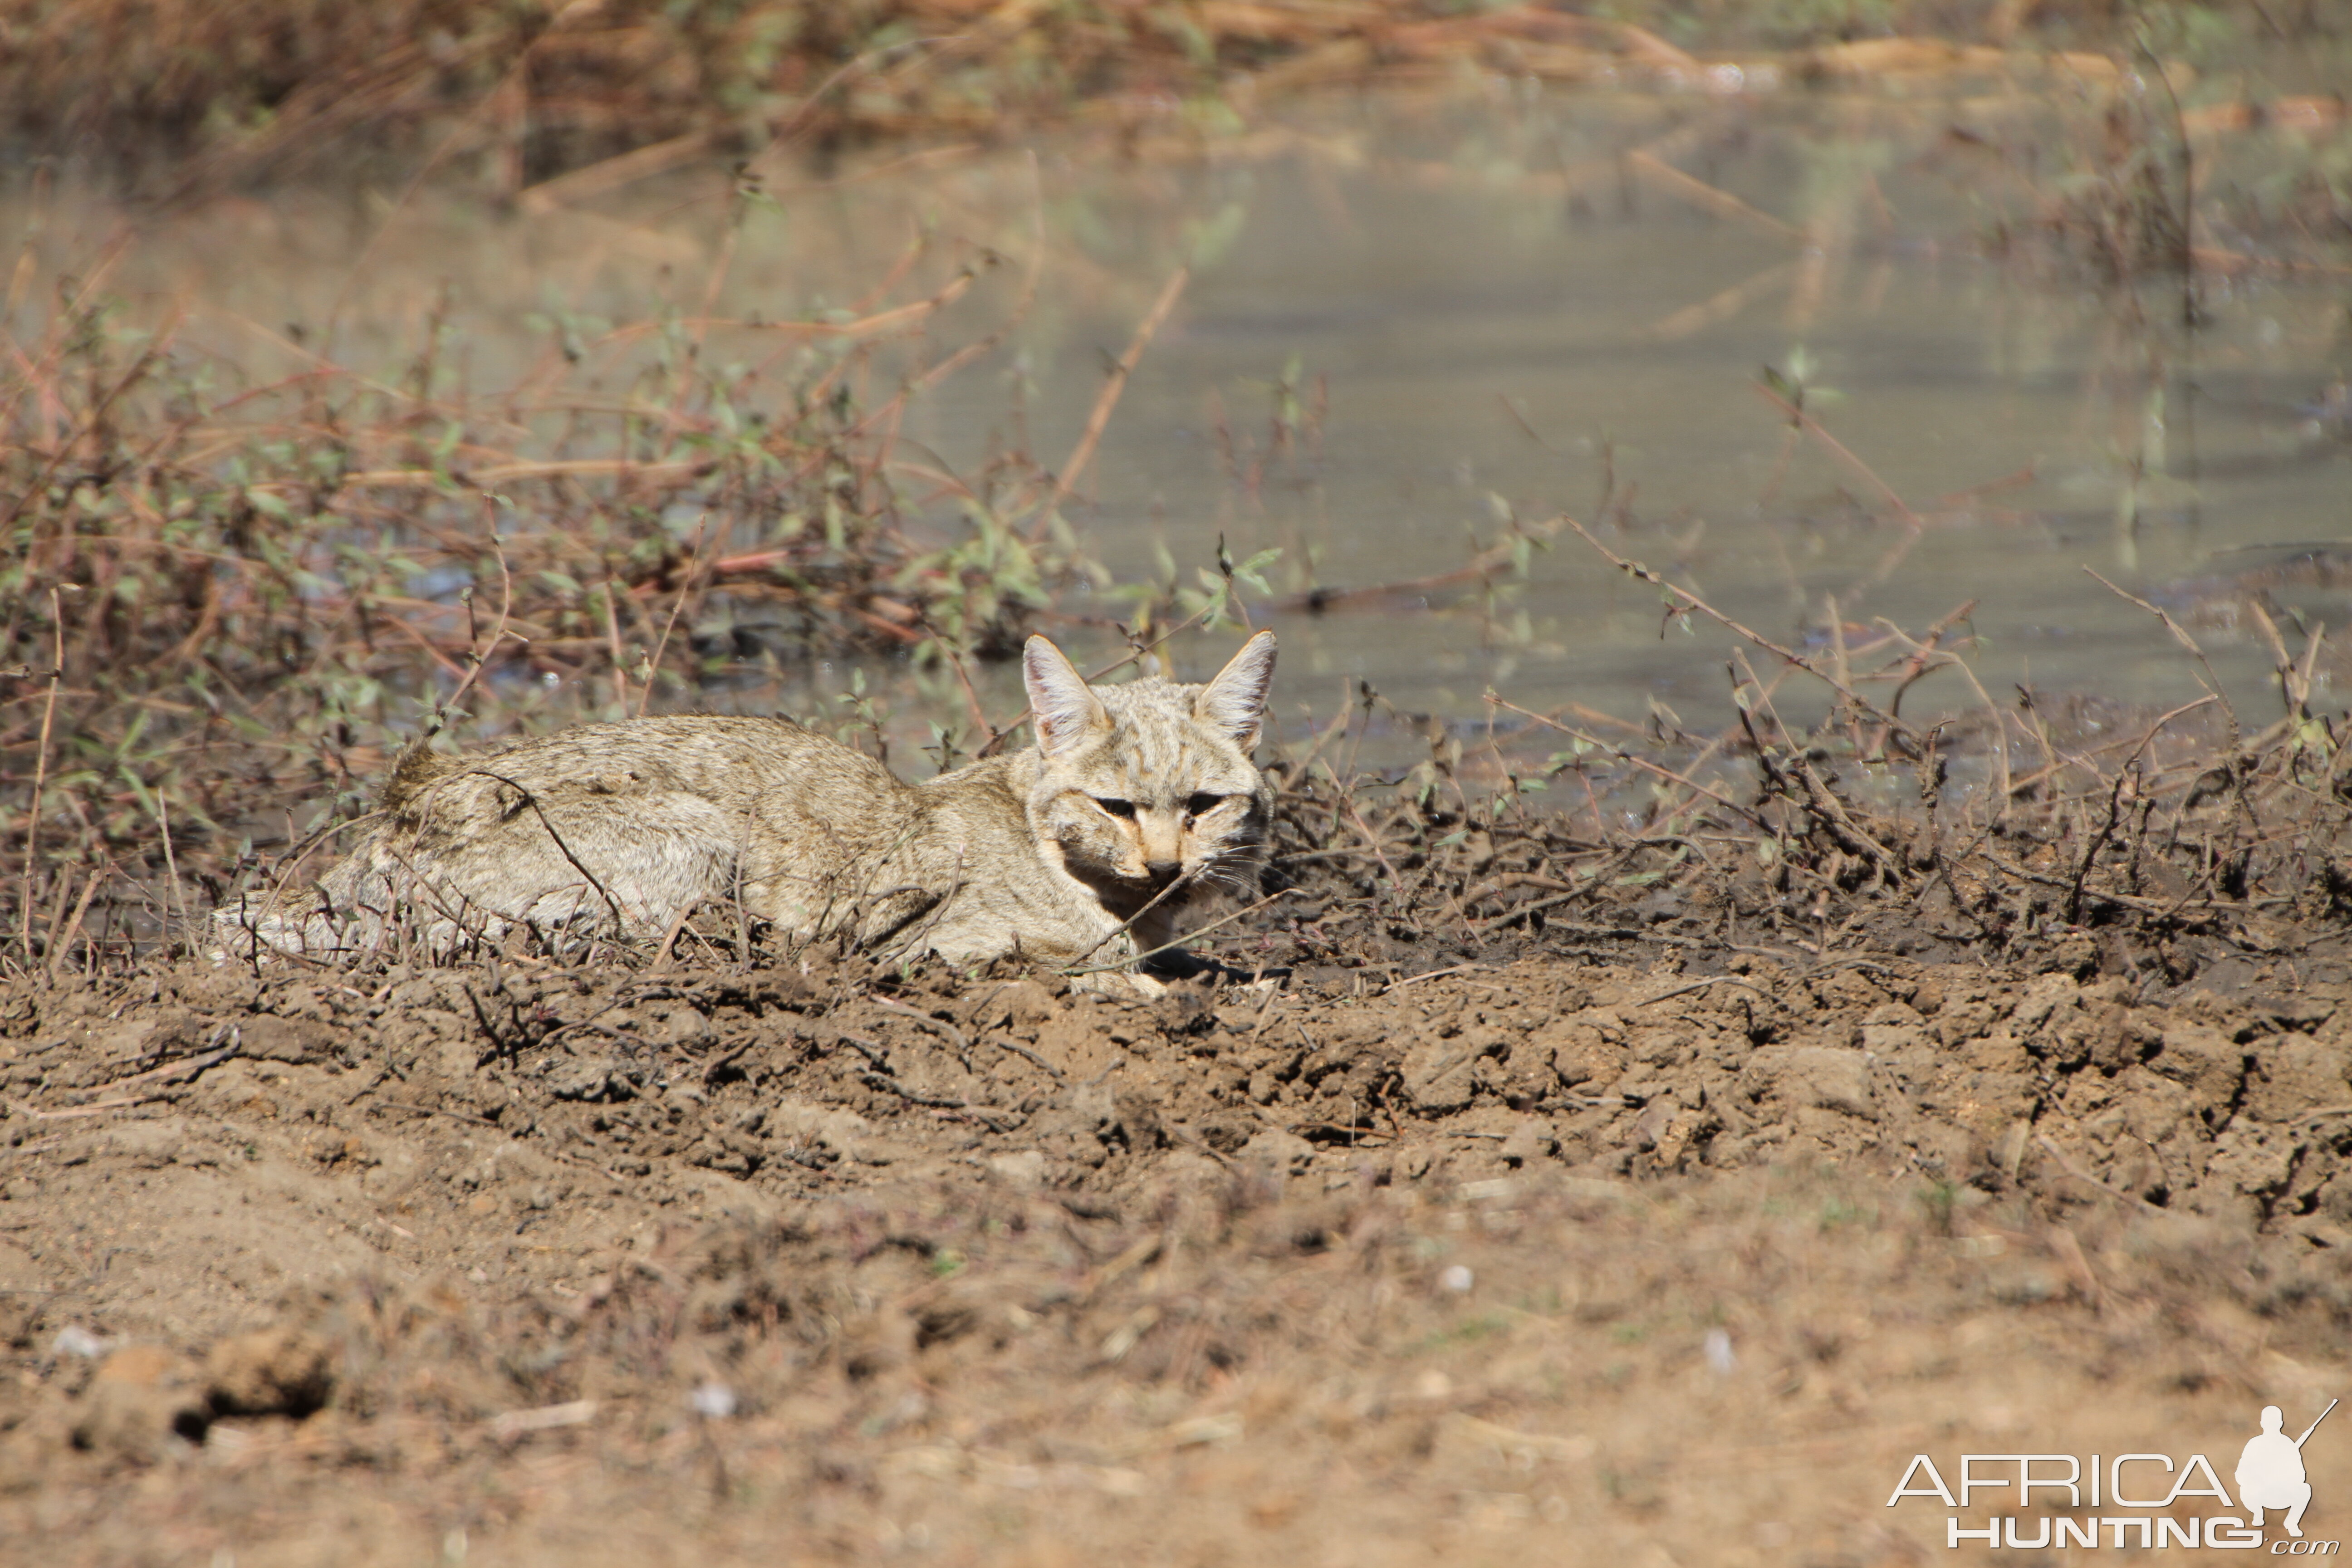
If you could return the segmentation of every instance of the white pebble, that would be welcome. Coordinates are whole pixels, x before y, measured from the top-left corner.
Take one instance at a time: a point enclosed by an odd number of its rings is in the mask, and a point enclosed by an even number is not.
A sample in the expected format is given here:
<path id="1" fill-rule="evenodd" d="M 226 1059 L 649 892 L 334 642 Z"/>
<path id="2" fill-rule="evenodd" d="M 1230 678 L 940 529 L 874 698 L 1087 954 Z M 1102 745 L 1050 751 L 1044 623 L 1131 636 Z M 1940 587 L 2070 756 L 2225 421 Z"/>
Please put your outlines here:
<path id="1" fill-rule="evenodd" d="M 737 1407 L 736 1396 L 729 1386 L 715 1380 L 698 1386 L 690 1397 L 691 1406 L 697 1415 L 709 1419 L 724 1419 L 733 1416 Z"/>
<path id="2" fill-rule="evenodd" d="M 1703 1342 L 1703 1352 L 1707 1364 L 1717 1375 L 1728 1375 L 1736 1366 L 1736 1357 L 1729 1334 L 1720 1327 L 1706 1331 Z"/>
<path id="3" fill-rule="evenodd" d="M 58 1331 L 51 1342 L 51 1354 L 56 1357 L 75 1356 L 95 1360 L 105 1355 L 110 1348 L 110 1342 L 77 1324 L 70 1324 Z"/>
<path id="4" fill-rule="evenodd" d="M 1465 1295 L 1472 1289 L 1474 1282 L 1473 1271 L 1467 1266 L 1458 1264 L 1447 1267 L 1439 1277 L 1439 1285 L 1444 1290 Z"/>

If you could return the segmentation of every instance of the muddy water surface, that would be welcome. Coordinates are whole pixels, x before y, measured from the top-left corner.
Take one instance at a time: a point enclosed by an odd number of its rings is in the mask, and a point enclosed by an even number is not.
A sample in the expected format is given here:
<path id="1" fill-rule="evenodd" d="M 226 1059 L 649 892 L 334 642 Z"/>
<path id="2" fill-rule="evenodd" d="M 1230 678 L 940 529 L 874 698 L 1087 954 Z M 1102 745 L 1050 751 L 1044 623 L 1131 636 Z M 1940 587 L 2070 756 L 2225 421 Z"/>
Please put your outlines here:
<path id="1" fill-rule="evenodd" d="M 2341 397 L 2345 279 L 2321 272 L 2201 280 L 2202 330 L 2184 341 L 2177 280 L 2118 293 L 2074 251 L 2036 242 L 2017 220 L 2076 173 L 2077 149 L 2030 103 L 1956 100 L 1937 106 L 1801 98 L 1536 98 L 1486 83 L 1406 103 L 1324 105 L 1281 130 L 1206 143 L 1173 121 L 1115 158 L 1092 146 L 901 153 L 818 170 L 773 159 L 743 179 L 696 166 L 601 192 L 551 190 L 501 207 L 466 187 L 264 193 L 145 217 L 92 197 L 13 198 L 0 226 L 30 233 L 49 272 L 85 275 L 110 237 L 131 235 L 111 278 L 136 316 L 181 315 L 182 342 L 256 385 L 332 362 L 393 381 L 441 321 L 440 395 L 513 394 L 517 450 L 559 450 L 531 396 L 573 354 L 623 407 L 635 373 L 663 352 L 766 369 L 746 396 L 773 400 L 838 344 L 755 324 L 921 299 L 961 260 L 1001 258 L 914 349 L 883 353 L 866 389 L 877 401 L 907 367 L 1012 323 L 1002 345 L 916 402 L 899 449 L 910 504 L 1013 448 L 1060 465 L 1133 327 L 1187 254 L 1193 276 L 1127 386 L 1068 515 L 1123 584 L 1206 566 L 1221 533 L 1237 553 L 1277 546 L 1276 592 L 1410 584 L 1320 615 L 1269 608 L 1286 642 L 1280 705 L 1296 731 L 1364 679 L 1405 710 L 1475 721 L 1489 684 L 1536 708 L 1577 700 L 1638 718 L 1654 699 L 1698 721 L 1724 710 L 1723 633 L 1661 632 L 1656 594 L 1623 580 L 1573 534 L 1534 552 L 1525 583 L 1438 583 L 1512 527 L 1568 511 L 1772 637 L 1824 643 L 1834 618 L 1859 642 L 1881 616 L 1916 629 L 1971 598 L 1983 680 L 2158 703 L 2196 694 L 2194 676 L 2150 617 L 2099 587 L 2084 566 L 2170 605 L 2202 629 L 2226 680 L 2256 705 L 2271 660 L 2238 611 L 2245 584 L 2320 621 L 2346 618 L 2331 569 L 2299 570 L 2299 550 L 2344 539 L 2352 504 Z M 1757 388 L 1764 365 L 1792 382 L 1847 454 L 1800 437 Z M 1082 591 L 1062 605 L 1078 616 L 1125 614 L 1124 602 Z M 962 526 L 952 498 L 923 506 L 942 532 Z M 2239 152 L 2291 163 L 2294 147 Z"/>

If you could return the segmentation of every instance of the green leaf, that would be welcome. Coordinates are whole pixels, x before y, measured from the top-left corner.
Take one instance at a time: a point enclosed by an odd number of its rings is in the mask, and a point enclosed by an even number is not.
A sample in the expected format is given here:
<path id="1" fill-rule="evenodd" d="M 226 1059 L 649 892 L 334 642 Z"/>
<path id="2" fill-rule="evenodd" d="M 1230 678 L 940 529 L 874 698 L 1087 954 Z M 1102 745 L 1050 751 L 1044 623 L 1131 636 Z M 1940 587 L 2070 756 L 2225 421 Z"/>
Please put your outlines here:
<path id="1" fill-rule="evenodd" d="M 1187 224 L 1184 231 L 1185 247 L 1190 265 L 1202 270 L 1216 265 L 1237 241 L 1246 223 L 1247 208 L 1240 201 L 1228 202 L 1218 213 L 1205 221 Z"/>

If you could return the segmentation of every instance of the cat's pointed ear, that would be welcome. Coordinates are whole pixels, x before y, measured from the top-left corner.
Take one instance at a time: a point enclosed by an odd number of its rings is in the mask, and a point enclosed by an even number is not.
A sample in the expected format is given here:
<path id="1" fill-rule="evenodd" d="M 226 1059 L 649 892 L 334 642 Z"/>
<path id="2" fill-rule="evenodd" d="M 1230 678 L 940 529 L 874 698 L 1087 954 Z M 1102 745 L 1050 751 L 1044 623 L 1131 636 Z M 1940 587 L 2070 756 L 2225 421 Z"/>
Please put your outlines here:
<path id="1" fill-rule="evenodd" d="M 1250 638 L 1218 675 L 1200 689 L 1194 703 L 1195 717 L 1226 732 L 1245 752 L 1254 747 L 1260 732 L 1263 711 L 1276 665 L 1276 639 L 1273 632 L 1265 629 Z"/>
<path id="2" fill-rule="evenodd" d="M 1043 636 L 1032 635 L 1025 644 L 1024 657 L 1024 682 L 1041 752 L 1050 755 L 1066 751 L 1087 736 L 1110 727 L 1108 713 L 1077 670 L 1055 645 Z"/>

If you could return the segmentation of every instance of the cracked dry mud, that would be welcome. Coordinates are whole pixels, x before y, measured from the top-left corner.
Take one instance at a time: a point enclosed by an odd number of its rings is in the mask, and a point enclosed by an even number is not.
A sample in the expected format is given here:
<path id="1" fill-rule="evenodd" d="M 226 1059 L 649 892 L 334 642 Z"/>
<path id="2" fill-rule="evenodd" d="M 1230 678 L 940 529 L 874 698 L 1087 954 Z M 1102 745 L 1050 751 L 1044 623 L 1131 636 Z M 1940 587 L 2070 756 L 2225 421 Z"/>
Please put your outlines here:
<path id="1" fill-rule="evenodd" d="M 1037 980 L 474 967 L 351 980 L 177 970 L 5 993 L 0 1222 L 0 1538 L 53 1563 L 871 1561 L 1059 1563 L 1113 1551 L 1171 1563 L 1498 1561 L 1909 1561 L 1943 1547 L 1933 1519 L 1881 1507 L 1912 1451 L 2227 1446 L 2259 1402 L 2304 1404 L 2338 1386 L 2352 1269 L 2352 986 L 2316 965 L 2245 971 L 2227 994 L 2097 974 L 2094 946 L 2060 940 L 2038 965 L 1845 958 L 1802 969 L 1734 952 L 1640 968 L 1538 956 L 1407 979 L 1328 969 L 1279 988 L 1186 986 L 1151 1005 L 1067 994 Z"/>

